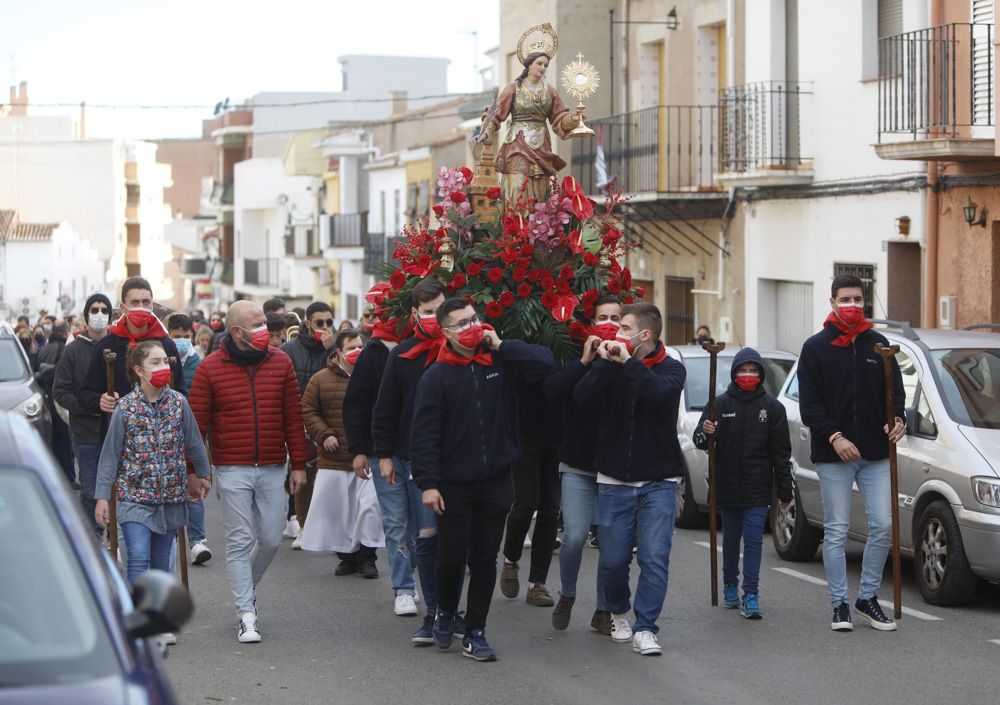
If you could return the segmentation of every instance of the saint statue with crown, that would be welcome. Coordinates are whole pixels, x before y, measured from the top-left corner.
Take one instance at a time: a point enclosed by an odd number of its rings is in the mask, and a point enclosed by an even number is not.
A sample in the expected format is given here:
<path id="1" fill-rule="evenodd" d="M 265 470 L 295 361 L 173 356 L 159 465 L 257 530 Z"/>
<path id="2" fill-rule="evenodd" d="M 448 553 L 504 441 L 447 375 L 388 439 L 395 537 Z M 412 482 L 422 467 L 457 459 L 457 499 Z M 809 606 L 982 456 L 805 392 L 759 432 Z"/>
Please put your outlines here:
<path id="1" fill-rule="evenodd" d="M 555 88 L 545 82 L 546 72 L 558 48 L 558 36 L 550 24 L 546 23 L 529 28 L 520 38 L 517 47 L 517 56 L 524 68 L 515 80 L 500 91 L 494 104 L 484 115 L 484 123 L 477 142 L 487 145 L 487 152 L 505 122 L 510 118 L 495 164 L 503 194 L 503 202 L 509 205 L 530 199 L 541 202 L 548 197 L 551 180 L 566 166 L 566 162 L 552 151 L 549 128 L 562 139 L 569 139 L 580 126 L 592 134 L 583 124 L 585 112 L 582 102 L 574 111 L 567 108 Z"/>

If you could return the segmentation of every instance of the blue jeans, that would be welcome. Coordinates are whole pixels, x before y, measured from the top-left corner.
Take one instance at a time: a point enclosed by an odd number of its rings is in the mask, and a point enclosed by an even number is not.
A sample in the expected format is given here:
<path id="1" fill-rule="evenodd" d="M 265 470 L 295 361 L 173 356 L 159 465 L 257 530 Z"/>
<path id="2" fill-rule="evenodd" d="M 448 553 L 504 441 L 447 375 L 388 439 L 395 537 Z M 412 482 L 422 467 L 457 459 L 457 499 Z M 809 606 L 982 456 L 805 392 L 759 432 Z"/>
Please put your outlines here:
<path id="1" fill-rule="evenodd" d="M 828 582 L 830 600 L 833 606 L 848 602 L 848 586 L 846 570 L 845 546 L 850 522 L 852 498 L 852 485 L 856 482 L 865 505 L 868 527 L 868 536 L 863 555 L 859 594 L 860 599 L 869 599 L 876 595 L 881 583 L 884 566 L 890 549 L 891 537 L 891 507 L 889 461 L 885 459 L 874 461 L 864 460 L 834 463 L 817 463 L 816 469 L 819 476 L 824 507 L 824 527 L 823 556 Z"/>
<path id="2" fill-rule="evenodd" d="M 409 461 L 394 457 L 395 483 L 391 485 L 382 478 L 377 463 L 373 463 L 372 474 L 382 514 L 387 556 L 389 560 L 392 586 L 395 594 L 414 594 L 415 585 L 413 576 L 414 568 L 418 570 L 428 612 L 437 608 L 437 586 L 435 572 L 437 552 L 437 519 L 433 511 L 423 505 L 421 491 L 412 480 Z"/>
<path id="3" fill-rule="evenodd" d="M 102 529 L 96 524 L 95 513 L 96 501 L 94 496 L 97 476 L 97 469 L 102 447 L 100 444 L 75 444 L 74 449 L 78 466 L 79 482 L 81 486 L 80 495 L 80 502 L 87 522 L 99 537 L 102 533 Z"/>
<path id="4" fill-rule="evenodd" d="M 125 522 L 121 526 L 127 548 L 127 578 L 130 584 L 134 582 L 137 577 L 148 570 L 155 569 L 169 572 L 170 566 L 170 558 L 176 531 L 172 531 L 162 534 L 153 532 L 143 524 L 138 522 Z"/>
<path id="5" fill-rule="evenodd" d="M 559 467 L 562 472 L 561 481 L 561 498 L 564 529 L 562 547 L 559 554 L 559 560 L 561 584 L 561 594 L 568 598 L 576 598 L 576 586 L 584 548 L 588 539 L 589 530 L 597 504 L 598 490 L 596 476 L 586 475 L 566 471 L 567 466 L 564 464 Z M 604 585 L 600 571 L 597 573 L 596 590 L 596 610 L 607 611 Z"/>
<path id="6" fill-rule="evenodd" d="M 720 509 L 723 521 L 723 581 L 725 586 L 737 586 L 739 582 L 739 559 L 741 540 L 743 545 L 743 595 L 757 595 L 762 551 L 763 534 L 768 515 L 768 506 L 739 507 L 735 506 L 722 506 Z"/>
<path id="7" fill-rule="evenodd" d="M 600 556 L 599 569 L 604 581 L 608 609 L 614 614 L 626 614 L 630 608 L 629 568 L 633 545 L 637 545 L 637 560 L 640 570 L 634 601 L 635 622 L 633 630 L 658 633 L 656 622 L 662 610 L 668 587 L 669 563 L 674 522 L 677 483 L 663 479 L 640 487 L 602 484 L 598 485 L 598 500 L 600 527 Z"/>
<path id="8" fill-rule="evenodd" d="M 187 538 L 190 545 L 205 539 L 205 511 L 203 502 L 201 500 L 195 501 L 185 499 L 188 512 Z"/>

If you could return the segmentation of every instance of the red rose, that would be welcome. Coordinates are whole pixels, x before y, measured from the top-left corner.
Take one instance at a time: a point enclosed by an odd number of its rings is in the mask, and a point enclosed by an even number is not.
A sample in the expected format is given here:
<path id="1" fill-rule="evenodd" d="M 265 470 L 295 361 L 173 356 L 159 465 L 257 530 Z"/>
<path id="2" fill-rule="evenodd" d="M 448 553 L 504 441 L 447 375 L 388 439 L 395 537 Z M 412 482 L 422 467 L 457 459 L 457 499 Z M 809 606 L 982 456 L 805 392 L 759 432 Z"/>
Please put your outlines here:
<path id="1" fill-rule="evenodd" d="M 405 285 L 406 281 L 406 276 L 401 270 L 397 269 L 390 277 L 390 282 L 391 286 L 395 289 L 400 289 Z"/>
<path id="2" fill-rule="evenodd" d="M 608 227 L 607 231 L 602 241 L 606 244 L 612 244 L 620 240 L 622 235 L 620 231 L 613 227 Z"/>
<path id="3" fill-rule="evenodd" d="M 471 295 L 467 294 L 463 297 L 470 305 L 474 305 L 474 301 Z"/>
<path id="4" fill-rule="evenodd" d="M 541 296 L 541 301 L 544 306 L 548 308 L 555 307 L 559 300 L 559 297 L 555 293 L 551 292 L 546 292 Z"/>
<path id="5" fill-rule="evenodd" d="M 599 263 L 599 259 L 597 255 L 587 251 L 584 255 L 584 264 L 590 266 L 595 266 Z"/>
<path id="6" fill-rule="evenodd" d="M 471 183 L 473 179 L 474 175 L 471 169 L 467 167 L 463 166 L 459 170 L 462 174 L 466 184 L 467 185 Z"/>
<path id="7" fill-rule="evenodd" d="M 452 290 L 457 290 L 461 288 L 466 285 L 467 281 L 466 275 L 461 272 L 456 272 L 448 285 Z"/>
<path id="8" fill-rule="evenodd" d="M 460 204 L 466 201 L 466 196 L 463 192 L 455 191 L 450 194 L 449 198 L 452 202 L 456 204 Z"/>
<path id="9" fill-rule="evenodd" d="M 439 204 L 432 206 L 433 213 L 439 218 L 443 216 L 444 212 L 444 207 Z"/>
<path id="10" fill-rule="evenodd" d="M 514 270 L 512 276 L 514 281 L 521 282 L 526 278 L 528 273 L 527 270 L 519 268 Z"/>
<path id="11" fill-rule="evenodd" d="M 623 287 L 626 289 L 630 289 L 632 284 L 632 278 L 630 270 L 627 267 L 622 270 L 621 275 Z"/>
<path id="12" fill-rule="evenodd" d="M 589 319 L 593 319 L 596 313 L 596 310 L 594 306 L 585 306 L 583 309 L 583 313 L 584 317 Z"/>
<path id="13" fill-rule="evenodd" d="M 635 297 L 630 294 L 623 298 L 623 300 L 624 304 L 628 305 L 629 304 L 633 304 L 635 300 Z"/>
<path id="14" fill-rule="evenodd" d="M 503 270 L 498 267 L 494 267 L 487 272 L 487 277 L 491 282 L 495 284 L 501 281 L 503 277 Z"/>
<path id="15" fill-rule="evenodd" d="M 486 195 L 487 199 L 492 200 L 498 200 L 501 195 L 501 189 L 498 187 L 493 187 L 486 190 Z"/>
<path id="16" fill-rule="evenodd" d="M 532 270 L 528 272 L 527 279 L 528 281 L 533 283 L 538 282 L 541 276 L 541 272 L 538 270 Z"/>
<path id="17" fill-rule="evenodd" d="M 575 279 L 575 274 L 573 268 L 568 265 L 564 265 L 560 270 L 559 274 L 560 278 L 569 281 Z"/>
<path id="18" fill-rule="evenodd" d="M 570 283 L 567 280 L 559 279 L 556 284 L 557 292 L 561 294 L 570 294 L 572 291 Z"/>
<path id="19" fill-rule="evenodd" d="M 508 308 L 513 305 L 515 301 L 514 296 L 511 291 L 504 291 L 500 296 L 498 300 L 499 302 L 504 308 Z"/>
<path id="20" fill-rule="evenodd" d="M 588 332 L 587 327 L 578 321 L 573 321 L 570 325 L 569 332 L 570 338 L 579 342 L 584 342 L 587 338 Z"/>
<path id="21" fill-rule="evenodd" d="M 523 283 L 518 286 L 517 293 L 520 298 L 526 298 L 530 296 L 532 292 L 532 288 L 530 284 Z"/>
<path id="22" fill-rule="evenodd" d="M 636 293 L 639 298 L 643 298 L 645 294 L 645 288 L 642 286 L 638 286 L 636 289 Z"/>
<path id="23" fill-rule="evenodd" d="M 623 270 L 622 269 L 616 257 L 610 258 L 609 271 L 615 274 L 621 274 Z"/>
<path id="24" fill-rule="evenodd" d="M 599 292 L 595 289 L 590 289 L 584 293 L 582 299 L 584 304 L 588 306 L 593 306 L 598 301 L 600 297 Z"/>
<path id="25" fill-rule="evenodd" d="M 512 264 L 517 258 L 517 253 L 510 250 L 505 250 L 500 254 L 500 258 L 507 264 Z"/>
<path id="26" fill-rule="evenodd" d="M 613 294 L 618 294 L 621 290 L 621 285 L 620 281 L 616 278 L 611 278 L 608 282 L 607 287 L 609 291 Z"/>
<path id="27" fill-rule="evenodd" d="M 494 301 L 495 302 L 489 302 L 486 306 L 485 312 L 488 317 L 493 318 L 497 318 L 503 313 L 503 309 L 501 305 Z"/>
<path id="28" fill-rule="evenodd" d="M 519 254 L 524 257 L 530 257 L 533 255 L 534 249 L 533 245 L 529 244 L 525 244 L 519 249 Z"/>
<path id="29" fill-rule="evenodd" d="M 547 290 L 552 290 L 555 286 L 555 280 L 547 273 L 542 274 L 540 282 L 542 289 Z"/>
<path id="30" fill-rule="evenodd" d="M 466 268 L 466 274 L 471 277 L 477 276 L 481 273 L 482 269 L 482 265 L 475 262 L 471 262 Z"/>
<path id="31" fill-rule="evenodd" d="M 530 265 L 530 260 L 525 258 L 518 258 L 514 263 L 515 268 L 523 269 L 527 270 Z"/>

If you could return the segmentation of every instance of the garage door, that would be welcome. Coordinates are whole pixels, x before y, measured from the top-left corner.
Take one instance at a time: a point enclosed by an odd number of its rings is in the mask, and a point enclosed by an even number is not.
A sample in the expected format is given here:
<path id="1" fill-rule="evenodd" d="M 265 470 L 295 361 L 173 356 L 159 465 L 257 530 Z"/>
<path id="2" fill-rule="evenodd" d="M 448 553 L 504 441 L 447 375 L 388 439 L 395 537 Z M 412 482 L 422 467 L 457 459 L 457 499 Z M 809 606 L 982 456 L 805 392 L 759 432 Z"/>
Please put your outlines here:
<path id="1" fill-rule="evenodd" d="M 798 353 L 804 341 L 818 329 L 819 322 L 812 320 L 812 305 L 813 285 L 809 283 L 779 281 L 775 283 L 775 302 L 776 306 L 775 327 L 775 341 L 776 349 Z"/>

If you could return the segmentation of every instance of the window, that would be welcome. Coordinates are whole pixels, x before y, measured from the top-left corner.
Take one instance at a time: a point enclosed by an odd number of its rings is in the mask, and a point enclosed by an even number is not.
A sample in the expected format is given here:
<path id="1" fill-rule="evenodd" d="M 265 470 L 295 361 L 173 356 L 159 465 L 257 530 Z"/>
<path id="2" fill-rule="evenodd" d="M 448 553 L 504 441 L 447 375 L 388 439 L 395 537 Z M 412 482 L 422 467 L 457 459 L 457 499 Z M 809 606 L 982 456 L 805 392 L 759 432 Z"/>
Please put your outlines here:
<path id="1" fill-rule="evenodd" d="M 797 371 L 792 377 L 785 392 L 785 396 L 792 399 L 797 400 L 799 399 L 799 385 L 797 375 Z"/>
<path id="2" fill-rule="evenodd" d="M 917 399 L 915 408 L 916 414 L 916 428 L 910 430 L 910 432 L 923 437 L 932 438 L 936 438 L 937 434 L 937 428 L 931 411 L 926 399 L 926 395 L 922 393 L 922 389 L 917 389 Z"/>
<path id="3" fill-rule="evenodd" d="M 861 279 L 863 286 L 865 303 L 864 306 L 864 314 L 866 318 L 870 319 L 874 318 L 874 302 L 875 298 L 874 281 L 875 265 L 857 264 L 834 263 L 834 267 L 833 276 L 852 275 Z"/>
<path id="4" fill-rule="evenodd" d="M 941 381 L 943 399 L 949 416 L 957 423 L 987 429 L 1000 429 L 1000 348 L 935 350 L 931 353 Z"/>

